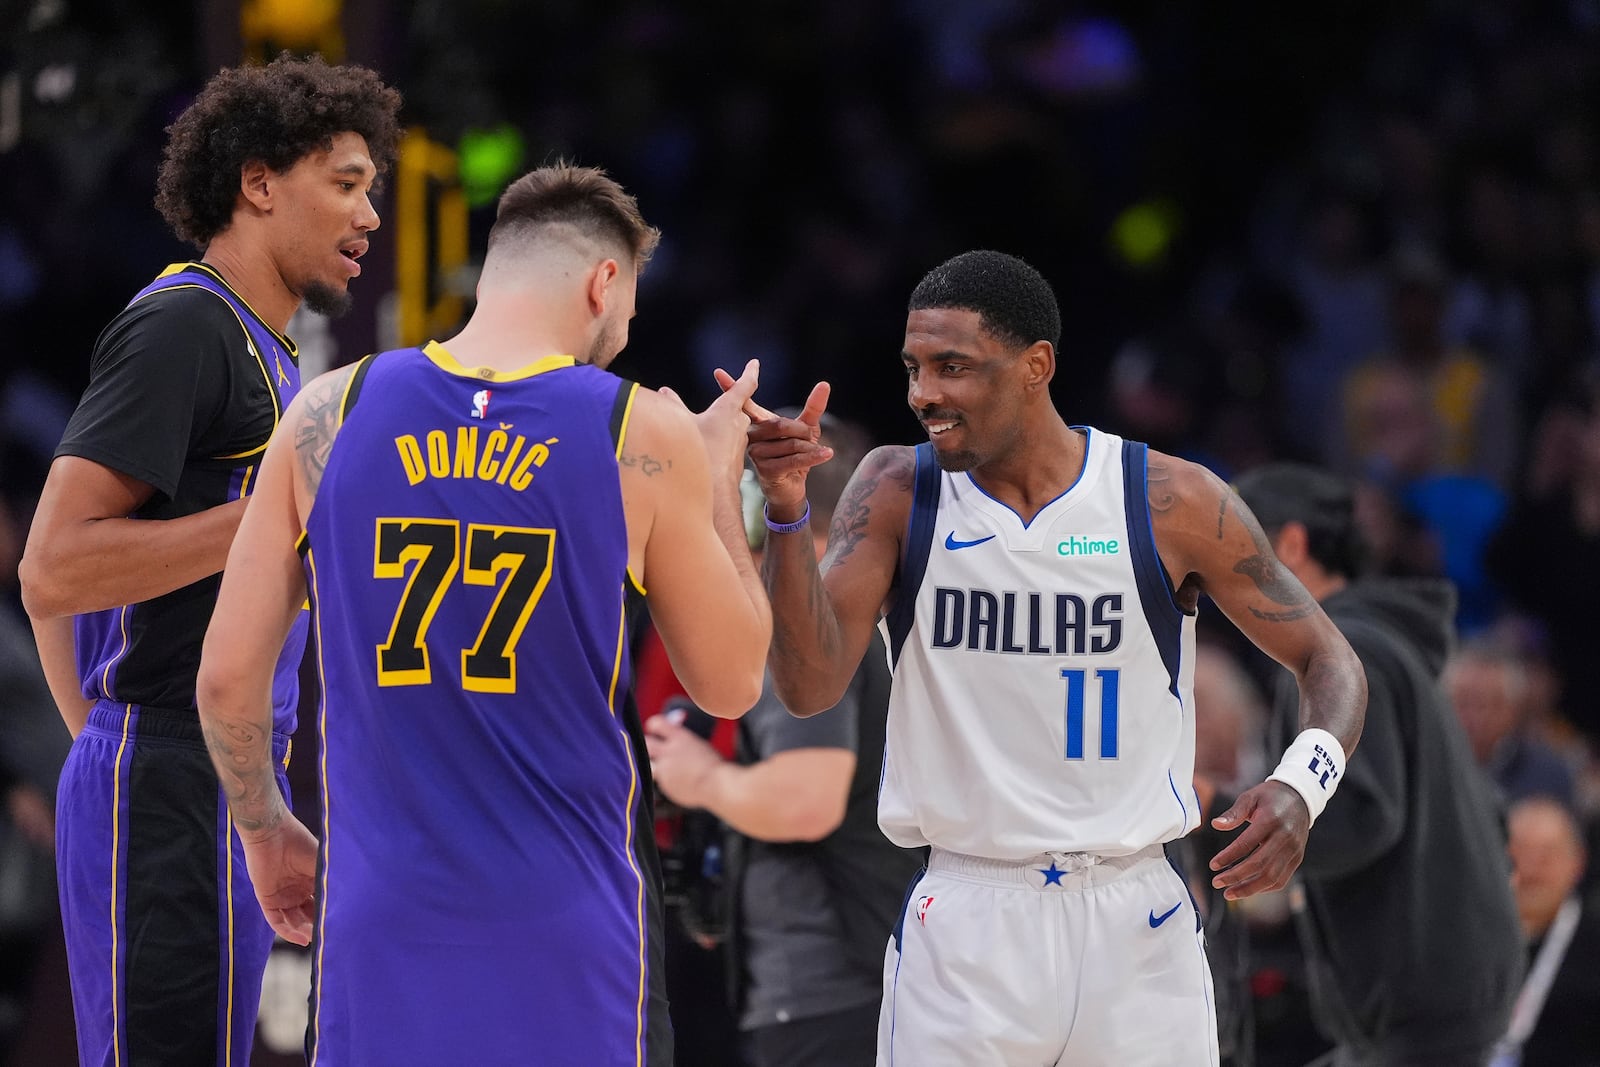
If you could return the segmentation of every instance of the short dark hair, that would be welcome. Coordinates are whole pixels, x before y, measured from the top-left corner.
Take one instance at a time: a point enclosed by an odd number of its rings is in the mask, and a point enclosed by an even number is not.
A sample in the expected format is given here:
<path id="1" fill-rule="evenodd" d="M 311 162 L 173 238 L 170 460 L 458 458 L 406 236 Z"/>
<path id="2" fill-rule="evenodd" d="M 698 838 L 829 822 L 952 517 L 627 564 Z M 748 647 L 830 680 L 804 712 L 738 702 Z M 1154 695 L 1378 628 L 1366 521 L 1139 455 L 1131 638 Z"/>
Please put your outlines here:
<path id="1" fill-rule="evenodd" d="M 1318 467 L 1292 462 L 1277 462 L 1254 468 L 1237 477 L 1232 486 L 1270 536 L 1290 521 L 1301 523 L 1307 531 L 1308 553 L 1328 572 L 1354 579 L 1365 571 L 1369 551 L 1356 523 L 1354 483 L 1348 479 Z"/>
<path id="2" fill-rule="evenodd" d="M 491 250 L 500 240 L 555 222 L 573 225 L 590 238 L 624 247 L 631 255 L 635 269 L 642 271 L 660 240 L 660 231 L 643 220 L 636 200 L 601 168 L 576 166 L 564 160 L 526 173 L 506 189 L 498 201 L 496 220 L 489 233 L 488 246 Z"/>
<path id="3" fill-rule="evenodd" d="M 267 65 L 224 68 L 209 81 L 195 100 L 167 130 L 168 138 L 158 177 L 155 205 L 177 236 L 201 249 L 230 225 L 240 186 L 240 168 L 255 161 L 282 172 L 315 150 L 330 150 L 334 135 L 350 131 L 363 137 L 379 176 L 388 172 L 399 148 L 401 96 L 370 69 L 352 65 L 330 66 L 319 57 L 297 58 L 286 52 Z"/>
<path id="4" fill-rule="evenodd" d="M 929 271 L 912 291 L 907 311 L 927 309 L 959 309 L 977 312 L 983 329 L 997 340 L 1019 350 L 1044 339 L 1057 348 L 1061 329 L 1060 309 L 1051 286 L 1037 270 L 1016 256 L 989 250 L 974 250 L 957 255 Z"/>

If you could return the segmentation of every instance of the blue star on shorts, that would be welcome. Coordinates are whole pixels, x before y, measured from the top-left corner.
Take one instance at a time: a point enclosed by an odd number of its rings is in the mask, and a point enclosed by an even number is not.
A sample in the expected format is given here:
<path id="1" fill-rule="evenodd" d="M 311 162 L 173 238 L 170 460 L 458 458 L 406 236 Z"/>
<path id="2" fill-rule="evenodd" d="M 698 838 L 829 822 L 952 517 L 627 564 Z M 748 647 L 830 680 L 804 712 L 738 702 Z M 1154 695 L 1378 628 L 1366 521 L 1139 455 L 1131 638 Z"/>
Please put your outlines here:
<path id="1" fill-rule="evenodd" d="M 1058 868 L 1054 859 L 1049 869 L 1037 869 L 1039 873 L 1045 876 L 1045 886 L 1056 885 L 1061 885 L 1061 878 L 1070 871 L 1062 870 Z"/>

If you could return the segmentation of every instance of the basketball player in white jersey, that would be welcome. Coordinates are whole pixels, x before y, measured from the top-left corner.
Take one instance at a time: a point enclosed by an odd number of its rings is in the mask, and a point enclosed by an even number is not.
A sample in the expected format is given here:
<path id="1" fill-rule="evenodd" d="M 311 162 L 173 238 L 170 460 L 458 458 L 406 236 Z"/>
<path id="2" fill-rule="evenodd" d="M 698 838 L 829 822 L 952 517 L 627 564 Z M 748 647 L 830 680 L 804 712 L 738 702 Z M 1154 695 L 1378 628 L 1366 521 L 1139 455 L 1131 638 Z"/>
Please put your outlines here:
<path id="1" fill-rule="evenodd" d="M 1162 846 L 1196 828 L 1204 817 L 1192 787 L 1194 622 L 1202 593 L 1300 682 L 1302 731 L 1275 772 L 1213 821 L 1218 829 L 1243 831 L 1211 861 L 1214 883 L 1230 900 L 1285 886 L 1361 732 L 1367 690 L 1360 662 L 1315 601 L 1274 556 L 1265 535 L 1236 495 L 1208 469 L 1061 419 L 1050 396 L 1061 319 L 1050 285 L 1025 262 L 983 250 L 952 258 L 926 276 L 911 296 L 903 353 L 910 405 L 928 432 L 927 445 L 878 448 L 861 463 L 837 508 L 820 569 L 807 532 L 806 470 L 830 455 L 816 440 L 828 386 L 819 384 L 798 420 L 754 409 L 750 450 L 768 503 L 765 575 L 776 624 L 769 664 L 783 702 L 799 716 L 823 711 L 840 698 L 878 623 L 884 629 L 894 675 L 878 821 L 899 846 L 932 846 L 928 869 L 912 886 L 886 955 L 879 1037 L 879 1067 L 1097 1066 L 1176 1067 L 1217 1063 L 1215 1016 L 1197 911 Z"/>

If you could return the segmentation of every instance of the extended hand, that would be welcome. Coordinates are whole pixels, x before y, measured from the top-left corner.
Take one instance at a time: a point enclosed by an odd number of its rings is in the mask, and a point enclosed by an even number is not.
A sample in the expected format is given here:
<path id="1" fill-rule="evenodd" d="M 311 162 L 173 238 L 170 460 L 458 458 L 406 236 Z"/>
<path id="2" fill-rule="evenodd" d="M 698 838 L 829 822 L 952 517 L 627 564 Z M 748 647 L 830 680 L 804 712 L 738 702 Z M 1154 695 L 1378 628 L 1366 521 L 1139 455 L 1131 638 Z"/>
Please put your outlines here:
<path id="1" fill-rule="evenodd" d="M 696 414 L 695 418 L 710 459 L 713 484 L 736 484 L 743 467 L 746 431 L 751 421 L 747 407 L 757 407 L 751 399 L 759 380 L 759 360 L 749 360 L 737 381 L 719 369 L 717 378 L 725 391 L 702 412 Z M 662 394 L 682 404 L 682 399 L 671 388 L 661 388 Z"/>
<path id="2" fill-rule="evenodd" d="M 249 875 L 265 917 L 275 932 L 289 942 L 303 946 L 310 943 L 314 924 L 314 904 L 317 858 L 317 839 L 299 820 L 290 815 L 265 835 L 254 839 L 241 835 Z"/>
<path id="3" fill-rule="evenodd" d="M 1230 808 L 1212 821 L 1213 827 L 1224 832 L 1247 823 L 1243 831 L 1210 861 L 1213 887 L 1224 890 L 1225 899 L 1235 900 L 1284 887 L 1302 860 L 1310 828 L 1310 815 L 1305 802 L 1292 788 L 1278 781 L 1269 780 L 1243 793 Z"/>
<path id="4" fill-rule="evenodd" d="M 681 808 L 702 808 L 706 806 L 711 779 L 724 761 L 718 751 L 686 727 L 662 714 L 651 717 L 644 725 L 647 749 L 655 782 L 665 796 Z"/>
<path id="5" fill-rule="evenodd" d="M 830 384 L 820 381 L 812 390 L 798 418 L 784 418 L 750 401 L 743 406 L 752 421 L 748 430 L 748 455 L 755 469 L 764 497 L 779 512 L 798 511 L 806 495 L 806 475 L 809 469 L 832 458 L 834 450 L 820 443 L 820 425 L 830 394 Z M 718 370 L 717 381 L 727 391 L 733 386 L 733 378 Z"/>

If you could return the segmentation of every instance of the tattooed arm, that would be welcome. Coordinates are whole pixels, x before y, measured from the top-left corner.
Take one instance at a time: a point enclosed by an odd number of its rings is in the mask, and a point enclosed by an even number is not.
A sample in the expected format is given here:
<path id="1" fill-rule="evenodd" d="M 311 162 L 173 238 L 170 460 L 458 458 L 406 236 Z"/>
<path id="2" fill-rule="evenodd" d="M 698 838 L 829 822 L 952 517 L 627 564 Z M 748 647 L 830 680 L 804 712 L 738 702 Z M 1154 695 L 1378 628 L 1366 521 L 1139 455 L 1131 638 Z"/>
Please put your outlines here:
<path id="1" fill-rule="evenodd" d="M 1299 686 L 1301 727 L 1326 730 L 1337 738 L 1347 755 L 1355 749 L 1363 725 L 1367 694 L 1365 672 L 1351 647 L 1299 580 L 1277 559 L 1263 529 L 1238 496 L 1215 475 L 1201 466 L 1151 451 L 1149 458 L 1149 499 L 1158 549 L 1181 603 L 1191 607 L 1204 592 L 1255 645 L 1293 673 Z M 1310 813 L 1300 795 L 1282 782 L 1270 780 L 1247 791 L 1212 824 L 1223 830 L 1246 829 L 1213 859 L 1214 883 L 1231 900 L 1283 886 L 1299 864 L 1310 827 Z"/>
<path id="2" fill-rule="evenodd" d="M 768 663 L 779 698 L 793 714 L 805 716 L 831 708 L 843 696 L 871 638 L 871 631 L 889 600 L 900 558 L 901 538 L 910 511 L 915 451 L 907 446 L 883 446 L 868 454 L 854 473 L 835 510 L 830 527 L 827 552 L 819 566 L 809 530 L 793 534 L 772 533 L 767 538 L 762 568 L 774 615 L 774 635 Z M 797 500 L 792 482 L 769 500 L 772 520 L 781 523 L 797 520 L 805 507 L 803 478 Z M 762 447 L 752 443 L 751 455 L 760 473 L 763 466 Z M 763 474 L 764 487 L 776 479 Z"/>
<path id="3" fill-rule="evenodd" d="M 1359 739 L 1365 703 L 1365 677 L 1355 653 L 1300 581 L 1276 558 L 1266 534 L 1240 498 L 1222 480 L 1204 467 L 1152 451 L 1149 457 L 1149 497 L 1158 549 L 1182 601 L 1191 607 L 1203 592 L 1257 647 L 1294 673 L 1300 685 L 1302 726 L 1324 728 L 1337 737 L 1349 754 Z"/>
<path id="4" fill-rule="evenodd" d="M 336 372 L 317 379 L 291 404 L 264 457 L 255 491 L 230 550 L 214 613 L 204 641 L 196 693 L 202 731 L 244 847 L 252 881 L 266 917 L 279 934 L 300 945 L 309 942 L 316 853 L 316 838 L 291 814 L 278 787 L 272 748 L 271 684 L 276 660 L 306 596 L 305 578 L 295 546 L 327 456 L 343 388 Z"/>

